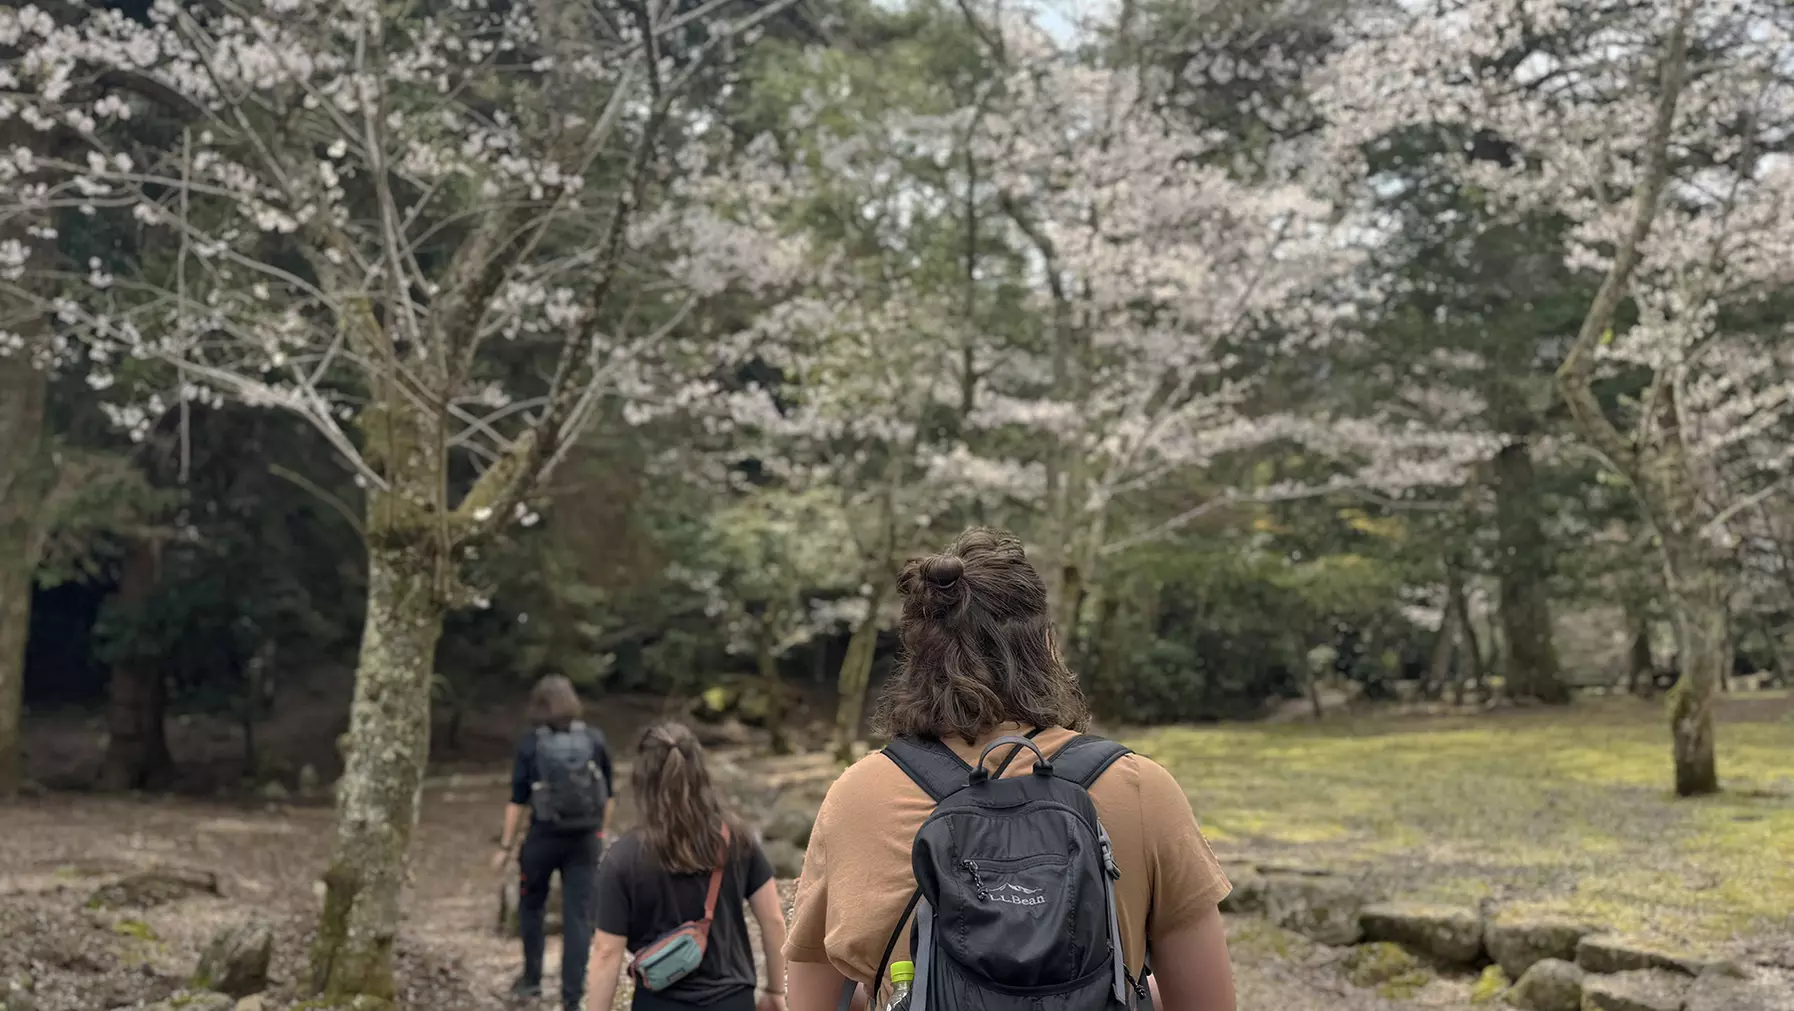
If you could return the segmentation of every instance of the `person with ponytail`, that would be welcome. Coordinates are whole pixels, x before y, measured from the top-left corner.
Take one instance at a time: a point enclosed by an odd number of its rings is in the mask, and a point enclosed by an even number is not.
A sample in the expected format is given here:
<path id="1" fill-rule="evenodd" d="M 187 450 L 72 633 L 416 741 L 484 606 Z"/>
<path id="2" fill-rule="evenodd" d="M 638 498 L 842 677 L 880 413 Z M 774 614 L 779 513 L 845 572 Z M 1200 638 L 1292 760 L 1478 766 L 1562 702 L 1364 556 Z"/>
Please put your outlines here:
<path id="1" fill-rule="evenodd" d="M 699 742 L 687 726 L 669 721 L 649 728 L 641 737 L 631 781 L 640 824 L 613 844 L 597 875 L 597 931 L 591 949 L 589 991 L 592 1011 L 610 1009 L 626 955 L 633 955 L 628 971 L 635 982 L 633 1011 L 785 1011 L 784 921 L 771 866 L 752 833 L 723 809 L 716 795 Z M 768 981 L 756 997 L 756 974 L 743 905 L 752 911 L 761 933 Z"/>
<path id="2" fill-rule="evenodd" d="M 788 945 L 792 1011 L 833 1011 L 840 1006 L 865 1007 L 871 994 L 886 998 L 884 969 L 911 964 L 931 1010 L 980 1005 L 966 976 L 942 975 L 951 985 L 925 987 L 922 973 L 932 950 L 910 953 L 911 927 L 929 943 L 967 945 L 982 923 L 1027 923 L 1029 909 L 1044 910 L 1058 865 L 1014 854 L 976 866 L 958 848 L 1026 841 L 1021 827 L 981 835 L 971 812 L 984 792 L 955 797 L 937 833 L 920 850 L 937 896 L 965 884 L 981 919 L 950 911 L 952 927 L 928 932 L 915 902 L 925 891 L 912 862 L 912 846 L 937 807 L 930 792 L 948 798 L 958 789 L 1033 774 L 1076 776 L 1100 822 L 1111 901 L 1107 932 L 1092 918 L 1070 918 L 1070 929 L 1107 934 L 1104 955 L 1117 987 L 1095 986 L 1104 1006 L 1123 1006 L 1152 995 L 1156 1007 L 1173 1011 L 1235 1011 L 1235 997 L 1219 903 L 1231 887 L 1200 830 L 1184 788 L 1159 764 L 1101 739 L 1082 736 L 1091 721 L 1078 681 L 1058 651 L 1046 587 L 1015 534 L 971 528 L 942 553 L 909 561 L 900 573 L 899 659 L 875 716 L 874 729 L 893 744 L 853 765 L 831 787 L 818 814 L 799 881 Z M 1087 946 L 1036 947 L 1025 928 L 1007 939 L 1015 950 L 956 952 L 1047 980 L 1058 967 L 1014 964 L 1023 952 L 1092 950 Z M 1044 1000 L 1033 990 L 1013 990 L 995 1005 L 1085 1006 Z M 933 862 L 957 853 L 969 886 Z"/>

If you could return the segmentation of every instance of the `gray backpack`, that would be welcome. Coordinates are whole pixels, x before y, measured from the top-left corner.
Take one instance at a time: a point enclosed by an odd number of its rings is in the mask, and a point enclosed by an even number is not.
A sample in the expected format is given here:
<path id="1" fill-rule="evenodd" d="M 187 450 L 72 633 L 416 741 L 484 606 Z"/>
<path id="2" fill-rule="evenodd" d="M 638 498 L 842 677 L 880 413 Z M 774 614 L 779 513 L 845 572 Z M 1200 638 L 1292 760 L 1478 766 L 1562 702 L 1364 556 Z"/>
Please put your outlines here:
<path id="1" fill-rule="evenodd" d="M 1131 1007 L 1147 990 L 1129 975 L 1124 962 L 1113 885 L 1121 874 L 1087 789 L 1129 749 L 1097 737 L 1079 736 L 1048 759 L 1030 737 L 1003 737 L 986 748 L 977 766 L 969 766 L 939 740 L 900 738 L 883 751 L 937 803 L 912 844 L 912 867 L 918 887 L 885 948 L 876 979 L 881 984 L 892 950 L 914 912 L 911 948 L 915 969 L 908 1011 L 1103 1011 Z M 1002 779 L 1002 771 L 1025 749 L 1035 753 L 1034 774 Z M 983 759 L 1002 746 L 1014 749 L 994 775 L 983 767 Z M 841 1008 L 845 1011 L 854 993 L 851 982 L 843 991 Z"/>
<path id="2" fill-rule="evenodd" d="M 563 732 L 540 726 L 536 733 L 536 779 L 532 786 L 530 808 L 535 822 L 560 831 L 595 831 L 603 826 L 604 810 L 610 796 L 610 787 L 598 764 L 598 741 L 582 722 L 575 721 Z"/>

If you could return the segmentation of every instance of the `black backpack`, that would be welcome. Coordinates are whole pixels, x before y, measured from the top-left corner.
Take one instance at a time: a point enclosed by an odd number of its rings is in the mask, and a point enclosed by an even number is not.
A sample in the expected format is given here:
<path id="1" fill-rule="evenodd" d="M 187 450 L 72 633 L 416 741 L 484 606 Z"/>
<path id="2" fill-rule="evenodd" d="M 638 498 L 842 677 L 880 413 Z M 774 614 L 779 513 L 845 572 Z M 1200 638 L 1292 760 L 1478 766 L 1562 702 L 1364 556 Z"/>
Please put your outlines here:
<path id="1" fill-rule="evenodd" d="M 885 948 L 874 983 L 881 984 L 898 937 L 914 912 L 911 948 L 915 969 L 909 1011 L 1092 1011 L 1130 1007 L 1147 992 L 1126 972 L 1113 887 L 1121 872 L 1087 790 L 1128 748 L 1100 738 L 1079 735 L 1048 759 L 1030 737 L 1002 737 L 987 747 L 976 766 L 969 766 L 939 740 L 900 738 L 883 752 L 935 800 L 936 808 L 918 831 L 911 849 L 917 889 Z M 1002 773 L 1024 748 L 1035 753 L 1034 775 L 1002 779 Z M 993 775 L 982 766 L 992 751 L 1008 745 L 1014 749 Z M 851 981 L 843 990 L 841 1007 L 846 1010 L 854 993 Z"/>
<path id="2" fill-rule="evenodd" d="M 530 807 L 534 821 L 560 831 L 597 830 L 603 826 L 604 810 L 610 796 L 610 787 L 598 764 L 598 741 L 582 722 L 574 721 L 566 731 L 557 732 L 545 726 L 536 729 L 536 779 L 532 786 Z"/>

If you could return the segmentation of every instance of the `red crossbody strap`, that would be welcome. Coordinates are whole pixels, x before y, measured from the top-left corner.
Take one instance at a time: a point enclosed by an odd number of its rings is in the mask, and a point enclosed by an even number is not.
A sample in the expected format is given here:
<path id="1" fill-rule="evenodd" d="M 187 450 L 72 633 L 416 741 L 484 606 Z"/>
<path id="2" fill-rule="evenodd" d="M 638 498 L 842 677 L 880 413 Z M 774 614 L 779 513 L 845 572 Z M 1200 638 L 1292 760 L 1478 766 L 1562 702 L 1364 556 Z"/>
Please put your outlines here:
<path id="1" fill-rule="evenodd" d="M 715 908 L 719 897 L 722 877 L 727 864 L 730 850 L 730 828 L 725 821 L 721 828 L 722 842 L 717 864 L 710 877 L 703 918 L 699 927 L 707 934 L 708 928 L 713 920 Z"/>

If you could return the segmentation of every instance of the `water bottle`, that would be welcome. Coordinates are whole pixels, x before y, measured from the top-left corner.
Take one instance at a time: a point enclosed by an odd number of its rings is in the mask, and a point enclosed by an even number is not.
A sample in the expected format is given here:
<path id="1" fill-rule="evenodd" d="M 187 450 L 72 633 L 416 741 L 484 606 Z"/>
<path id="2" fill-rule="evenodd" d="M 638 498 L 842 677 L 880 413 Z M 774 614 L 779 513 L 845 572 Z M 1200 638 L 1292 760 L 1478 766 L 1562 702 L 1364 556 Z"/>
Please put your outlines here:
<path id="1" fill-rule="evenodd" d="M 914 962 L 906 961 L 891 963 L 889 970 L 890 983 L 889 998 L 882 1011 L 907 1011 L 910 1003 L 911 988 L 915 973 Z"/>

